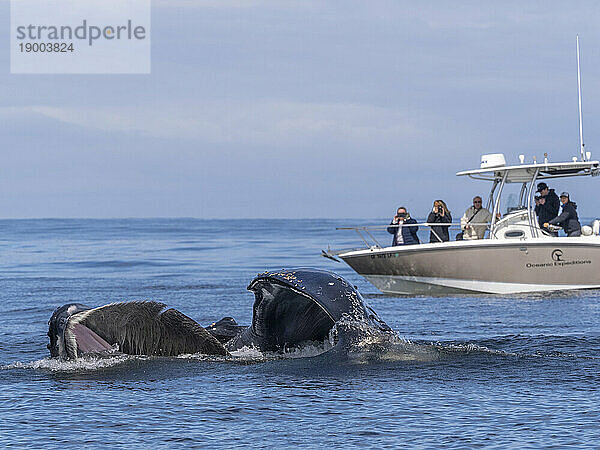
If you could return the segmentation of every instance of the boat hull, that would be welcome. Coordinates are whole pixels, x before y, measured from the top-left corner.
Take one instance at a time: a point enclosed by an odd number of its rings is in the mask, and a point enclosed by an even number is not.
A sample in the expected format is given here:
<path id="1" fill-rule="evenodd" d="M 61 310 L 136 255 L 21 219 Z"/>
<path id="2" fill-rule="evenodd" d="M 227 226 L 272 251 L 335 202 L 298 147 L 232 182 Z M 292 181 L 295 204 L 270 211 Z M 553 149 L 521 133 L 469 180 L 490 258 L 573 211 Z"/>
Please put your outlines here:
<path id="1" fill-rule="evenodd" d="M 576 238 L 545 238 L 511 242 L 494 240 L 476 241 L 464 241 L 371 249 L 341 253 L 337 255 L 352 268 L 383 292 L 393 294 L 413 294 L 482 293 L 505 294 L 546 291 L 600 288 L 600 238 L 595 236 Z"/>

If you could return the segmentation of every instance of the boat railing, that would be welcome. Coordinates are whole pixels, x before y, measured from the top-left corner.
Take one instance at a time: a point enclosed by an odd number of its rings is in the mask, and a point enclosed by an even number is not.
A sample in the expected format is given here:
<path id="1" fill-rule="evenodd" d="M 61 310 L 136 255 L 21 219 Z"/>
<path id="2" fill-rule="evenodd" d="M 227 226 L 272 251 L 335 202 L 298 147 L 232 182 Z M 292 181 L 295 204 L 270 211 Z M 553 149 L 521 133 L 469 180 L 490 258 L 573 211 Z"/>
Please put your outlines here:
<path id="1" fill-rule="evenodd" d="M 388 228 L 409 227 L 414 227 L 423 226 L 428 228 L 439 240 L 441 242 L 442 240 L 432 227 L 447 227 L 450 229 L 454 228 L 459 229 L 461 228 L 461 223 L 434 223 L 422 222 L 424 223 L 406 224 L 372 225 L 368 226 L 342 227 L 336 227 L 336 230 L 352 230 L 356 231 L 360 238 L 368 248 L 384 248 L 370 231 L 383 230 L 387 230 Z M 488 230 L 490 225 L 488 222 L 484 223 L 476 223 L 470 222 L 469 226 L 485 226 Z"/>
<path id="2" fill-rule="evenodd" d="M 428 228 L 434 236 L 438 238 L 441 243 L 441 238 L 432 227 L 447 227 L 450 229 L 462 229 L 461 223 L 437 223 L 421 222 L 423 223 L 405 224 L 373 225 L 365 226 L 341 227 L 336 227 L 336 230 L 354 230 L 367 248 L 384 248 L 373 234 L 372 231 L 383 230 L 387 230 L 388 228 L 409 227 L 417 227 L 422 226 Z M 474 223 L 470 221 L 469 226 L 485 226 L 487 230 L 490 230 L 490 222 Z M 532 227 L 539 230 L 539 226 L 520 223 L 519 227 Z M 483 239 L 490 239 L 493 237 L 489 235 Z M 551 231 L 556 231 L 553 226 Z"/>

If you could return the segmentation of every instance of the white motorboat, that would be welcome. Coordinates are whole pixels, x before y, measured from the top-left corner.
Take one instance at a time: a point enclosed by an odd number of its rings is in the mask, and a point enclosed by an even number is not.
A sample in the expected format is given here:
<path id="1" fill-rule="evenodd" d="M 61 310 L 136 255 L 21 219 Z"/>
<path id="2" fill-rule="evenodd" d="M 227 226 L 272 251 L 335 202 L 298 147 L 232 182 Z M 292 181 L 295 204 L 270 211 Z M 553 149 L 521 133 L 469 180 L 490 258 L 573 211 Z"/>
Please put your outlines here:
<path id="1" fill-rule="evenodd" d="M 535 213 L 534 194 L 537 181 L 570 177 L 596 176 L 600 174 L 599 162 L 585 159 L 554 163 L 549 162 L 525 164 L 521 155 L 521 165 L 506 165 L 503 154 L 483 155 L 480 168 L 457 173 L 457 175 L 492 182 L 487 206 L 493 213 L 485 239 L 452 241 L 435 243 L 382 247 L 373 236 L 373 229 L 383 227 L 348 227 L 360 233 L 367 248 L 326 252 L 327 256 L 340 258 L 384 293 L 407 294 L 439 294 L 455 292 L 479 292 L 500 294 L 577 289 L 600 288 L 600 221 L 594 221 L 590 226 L 584 227 L 580 237 L 555 237 L 540 227 Z M 500 218 L 501 198 L 511 185 L 519 187 L 518 203 L 509 208 L 505 215 Z M 422 223 L 417 225 L 428 227 L 441 225 Z"/>
<path id="2" fill-rule="evenodd" d="M 507 165 L 503 154 L 483 155 L 479 169 L 458 172 L 457 175 L 492 182 L 487 207 L 492 213 L 492 218 L 486 237 L 482 239 L 382 247 L 373 235 L 372 229 L 386 227 L 350 227 L 359 233 L 367 248 L 324 252 L 324 257 L 340 258 L 384 293 L 417 294 L 440 294 L 452 292 L 477 292 L 501 294 L 543 291 L 600 288 L 600 221 L 596 220 L 582 228 L 582 235 L 577 237 L 556 237 L 540 227 L 535 212 L 534 194 L 537 181 L 577 177 L 598 176 L 600 172 L 598 161 L 591 161 L 591 153 L 584 151 L 581 110 L 581 80 L 579 66 L 579 41 L 577 37 L 580 155 L 567 162 L 549 162 L 546 153 L 543 162 L 525 163 L 524 155 L 519 155 L 519 165 Z M 518 187 L 518 193 L 513 193 L 511 198 L 519 200 L 506 209 L 504 217 L 499 216 L 502 195 L 512 187 Z M 424 223 L 419 225 L 427 227 L 441 225 Z"/>

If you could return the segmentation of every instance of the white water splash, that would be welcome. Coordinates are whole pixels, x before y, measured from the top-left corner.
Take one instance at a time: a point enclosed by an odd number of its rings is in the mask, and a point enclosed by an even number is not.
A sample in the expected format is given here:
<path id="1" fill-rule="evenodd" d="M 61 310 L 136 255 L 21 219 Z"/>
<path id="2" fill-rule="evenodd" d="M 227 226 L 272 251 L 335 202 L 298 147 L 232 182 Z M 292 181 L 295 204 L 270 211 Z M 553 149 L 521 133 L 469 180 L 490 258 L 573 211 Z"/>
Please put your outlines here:
<path id="1" fill-rule="evenodd" d="M 431 361 L 439 358 L 439 351 L 431 345 L 414 343 L 399 336 L 396 332 L 377 329 L 362 321 L 358 321 L 348 316 L 338 321 L 330 332 L 330 342 L 336 342 L 341 339 L 347 353 L 348 361 L 359 364 L 365 364 L 376 361 Z"/>
<path id="2" fill-rule="evenodd" d="M 74 360 L 64 360 L 57 358 L 47 358 L 26 363 L 18 362 L 3 366 L 0 366 L 0 370 L 23 369 L 46 370 L 54 372 L 92 371 L 106 368 L 118 365 L 133 359 L 144 360 L 149 358 L 142 356 L 120 355 L 105 357 L 84 356 Z"/>
<path id="3" fill-rule="evenodd" d="M 487 353 L 495 355 L 516 356 L 520 356 L 516 353 L 503 351 L 504 350 L 496 350 L 479 344 L 473 343 L 467 343 L 459 344 L 453 343 L 449 344 L 439 343 L 432 344 L 443 351 L 448 352 L 467 353 L 465 354 L 474 353 Z"/>

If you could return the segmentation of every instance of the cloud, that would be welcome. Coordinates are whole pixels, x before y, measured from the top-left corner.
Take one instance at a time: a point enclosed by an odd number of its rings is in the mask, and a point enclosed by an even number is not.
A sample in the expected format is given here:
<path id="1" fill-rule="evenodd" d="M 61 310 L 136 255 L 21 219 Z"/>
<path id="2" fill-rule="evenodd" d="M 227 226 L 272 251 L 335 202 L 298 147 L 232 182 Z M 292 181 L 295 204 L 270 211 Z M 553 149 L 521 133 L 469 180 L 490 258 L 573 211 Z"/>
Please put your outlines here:
<path id="1" fill-rule="evenodd" d="M 286 144 L 313 139 L 358 144 L 394 142 L 416 134 L 418 130 L 417 121 L 406 114 L 394 109 L 361 104 L 331 103 L 264 102 L 240 104 L 213 102 L 195 106 L 128 107 L 108 108 L 37 106 L 13 109 L 13 113 L 30 112 L 62 122 L 105 131 L 142 133 L 147 136 L 166 138 L 182 138 L 214 143 L 247 143 L 269 145 Z"/>

